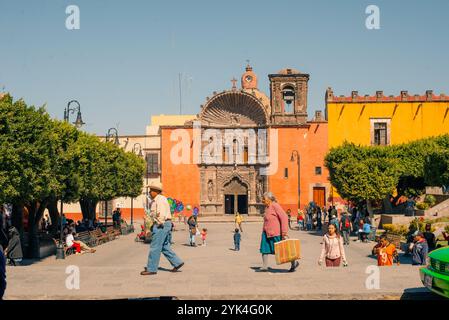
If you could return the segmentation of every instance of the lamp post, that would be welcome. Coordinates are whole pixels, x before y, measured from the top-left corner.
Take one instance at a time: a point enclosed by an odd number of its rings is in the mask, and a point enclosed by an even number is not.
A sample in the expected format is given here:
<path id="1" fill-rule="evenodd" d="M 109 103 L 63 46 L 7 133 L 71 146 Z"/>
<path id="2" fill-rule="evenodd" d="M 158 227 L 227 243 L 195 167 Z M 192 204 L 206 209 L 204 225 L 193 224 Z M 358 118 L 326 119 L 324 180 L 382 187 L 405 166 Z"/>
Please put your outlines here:
<path id="1" fill-rule="evenodd" d="M 290 161 L 293 162 L 294 162 L 296 158 L 297 165 L 298 177 L 297 176 L 298 182 L 298 212 L 300 209 L 300 155 L 298 151 L 297 150 L 293 150 L 292 152 Z"/>
<path id="2" fill-rule="evenodd" d="M 132 148 L 133 153 L 137 154 L 139 157 L 143 157 L 142 148 L 141 144 L 139 143 L 135 143 L 133 146 L 133 150 Z M 133 197 L 131 197 L 131 226 L 133 226 Z"/>
<path id="3" fill-rule="evenodd" d="M 74 123 L 73 121 L 73 124 L 78 128 L 85 124 L 82 120 L 81 112 L 80 109 L 80 105 L 78 101 L 76 100 L 72 100 L 68 102 L 67 106 L 64 111 L 64 121 L 69 122 L 69 117 L 71 112 L 73 114 L 76 110 L 77 112 L 77 117 Z M 71 106 L 72 104 L 76 104 L 76 106 L 72 108 Z"/>
<path id="4" fill-rule="evenodd" d="M 120 145 L 118 134 L 118 130 L 115 128 L 109 128 L 106 137 L 106 142 L 113 141 L 114 144 L 118 146 L 119 145 Z M 107 229 L 108 208 L 108 202 L 109 201 L 105 200 L 105 225 Z"/>
<path id="5" fill-rule="evenodd" d="M 64 245 L 63 242 L 64 242 L 63 235 L 63 200 L 61 195 L 60 212 L 60 240 L 57 246 L 56 251 L 56 259 L 65 259 Z"/>
<path id="6" fill-rule="evenodd" d="M 78 128 L 85 124 L 82 120 L 82 117 L 80 109 L 80 103 L 76 100 L 72 100 L 68 102 L 67 106 L 64 110 L 64 121 L 69 122 L 70 113 L 71 115 L 77 111 L 77 118 L 73 123 L 77 129 Z M 56 259 L 65 259 L 63 232 L 63 196 L 61 193 L 60 214 L 60 240 L 57 246 L 56 251 Z M 75 104 L 75 106 L 71 107 L 72 104 Z"/>

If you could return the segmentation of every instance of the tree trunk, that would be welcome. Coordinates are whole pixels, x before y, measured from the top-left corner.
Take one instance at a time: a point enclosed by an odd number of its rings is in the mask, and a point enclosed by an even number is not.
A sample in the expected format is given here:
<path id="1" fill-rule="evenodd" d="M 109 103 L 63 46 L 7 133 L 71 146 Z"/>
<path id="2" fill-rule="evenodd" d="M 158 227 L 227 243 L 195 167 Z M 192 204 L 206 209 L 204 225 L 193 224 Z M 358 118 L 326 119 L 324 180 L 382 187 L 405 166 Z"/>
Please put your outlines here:
<path id="1" fill-rule="evenodd" d="M 96 207 L 98 203 L 98 201 L 97 200 L 85 199 L 81 199 L 79 202 L 81 207 L 83 218 L 83 219 L 87 219 L 92 220 L 96 219 Z"/>
<path id="2" fill-rule="evenodd" d="M 42 203 L 35 201 L 28 206 L 29 214 L 29 240 L 27 256 L 31 258 L 39 258 L 39 249 L 38 230 L 39 224 L 42 219 L 45 210 L 47 205 L 47 201 L 43 201 Z"/>
<path id="3" fill-rule="evenodd" d="M 12 226 L 14 226 L 19 232 L 21 236 L 22 237 L 24 229 L 23 223 L 24 213 L 23 214 L 24 205 L 21 203 L 14 203 L 12 207 L 11 220 Z"/>
<path id="4" fill-rule="evenodd" d="M 51 220 L 50 233 L 54 236 L 58 234 L 60 226 L 60 213 L 58 210 L 58 201 L 55 199 L 48 202 L 47 208 L 49 212 Z"/>
<path id="5" fill-rule="evenodd" d="M 373 217 L 373 210 L 372 205 L 370 200 L 366 200 L 367 210 L 369 214 L 370 217 Z"/>

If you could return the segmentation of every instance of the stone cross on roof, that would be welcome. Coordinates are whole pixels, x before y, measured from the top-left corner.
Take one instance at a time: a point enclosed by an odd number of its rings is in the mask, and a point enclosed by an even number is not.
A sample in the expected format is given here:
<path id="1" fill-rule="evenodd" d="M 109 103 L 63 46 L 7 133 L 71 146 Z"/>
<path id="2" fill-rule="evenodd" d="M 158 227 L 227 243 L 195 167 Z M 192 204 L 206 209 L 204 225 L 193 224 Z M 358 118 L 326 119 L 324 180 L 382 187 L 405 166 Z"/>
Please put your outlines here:
<path id="1" fill-rule="evenodd" d="M 235 79 L 235 77 L 231 80 L 232 84 L 232 89 L 237 89 L 236 85 L 237 81 L 237 79 Z"/>

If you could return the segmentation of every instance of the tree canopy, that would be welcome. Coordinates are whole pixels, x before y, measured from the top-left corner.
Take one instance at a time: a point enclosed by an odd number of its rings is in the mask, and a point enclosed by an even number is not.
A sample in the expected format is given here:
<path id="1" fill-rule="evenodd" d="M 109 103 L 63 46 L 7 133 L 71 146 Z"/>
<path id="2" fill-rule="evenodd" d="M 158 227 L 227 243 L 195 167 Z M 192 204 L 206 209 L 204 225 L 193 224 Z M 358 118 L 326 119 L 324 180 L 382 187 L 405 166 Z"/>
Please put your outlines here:
<path id="1" fill-rule="evenodd" d="M 341 146 L 330 150 L 325 159 L 325 164 L 330 173 L 330 181 L 344 199 L 355 201 L 370 200 L 381 200 L 396 190 L 398 195 L 415 196 L 422 193 L 426 185 L 449 185 L 447 178 L 449 174 L 447 157 L 449 150 L 449 134 L 436 137 L 423 139 L 404 144 L 389 146 L 361 146 L 346 142 Z"/>
<path id="2" fill-rule="evenodd" d="M 133 153 L 124 151 L 114 144 L 101 141 L 98 137 L 80 131 L 70 124 L 50 118 L 44 107 L 37 108 L 28 105 L 22 100 L 14 101 L 10 94 L 0 98 L 0 203 L 10 203 L 17 208 L 26 207 L 29 213 L 29 233 L 34 233 L 45 209 L 50 204 L 62 199 L 65 203 L 80 201 L 84 218 L 95 218 L 95 208 L 98 201 L 109 200 L 119 197 L 137 196 L 142 191 L 145 164 L 143 159 Z M 17 217 L 16 222 L 21 224 L 21 217 Z M 15 225 L 20 229 L 22 225 Z"/>

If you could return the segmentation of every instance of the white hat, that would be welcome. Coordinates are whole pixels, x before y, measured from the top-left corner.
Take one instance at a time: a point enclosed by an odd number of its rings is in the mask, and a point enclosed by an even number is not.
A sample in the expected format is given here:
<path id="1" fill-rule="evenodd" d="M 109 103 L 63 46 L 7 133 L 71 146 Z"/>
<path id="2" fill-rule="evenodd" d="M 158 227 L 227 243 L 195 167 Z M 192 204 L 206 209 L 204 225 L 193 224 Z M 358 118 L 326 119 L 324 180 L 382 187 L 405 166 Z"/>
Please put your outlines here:
<path id="1" fill-rule="evenodd" d="M 153 181 L 155 182 L 151 182 L 148 186 L 147 184 L 147 188 L 155 190 L 158 190 L 162 192 L 163 188 L 162 183 L 158 181 Z"/>

